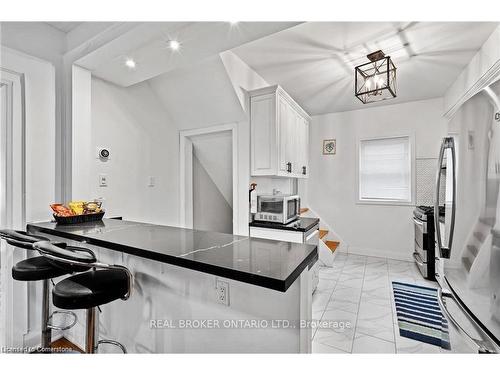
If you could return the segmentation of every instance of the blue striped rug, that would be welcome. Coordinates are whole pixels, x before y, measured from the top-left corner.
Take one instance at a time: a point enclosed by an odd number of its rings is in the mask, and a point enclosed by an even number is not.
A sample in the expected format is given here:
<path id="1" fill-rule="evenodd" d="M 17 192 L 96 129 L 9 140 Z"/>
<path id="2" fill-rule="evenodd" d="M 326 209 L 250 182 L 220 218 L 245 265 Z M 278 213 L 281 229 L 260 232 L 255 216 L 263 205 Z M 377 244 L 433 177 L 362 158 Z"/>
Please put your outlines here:
<path id="1" fill-rule="evenodd" d="M 393 281 L 392 283 L 399 328 L 401 336 L 438 346 L 446 349 L 450 349 L 448 323 L 443 316 L 437 300 L 437 289 Z"/>

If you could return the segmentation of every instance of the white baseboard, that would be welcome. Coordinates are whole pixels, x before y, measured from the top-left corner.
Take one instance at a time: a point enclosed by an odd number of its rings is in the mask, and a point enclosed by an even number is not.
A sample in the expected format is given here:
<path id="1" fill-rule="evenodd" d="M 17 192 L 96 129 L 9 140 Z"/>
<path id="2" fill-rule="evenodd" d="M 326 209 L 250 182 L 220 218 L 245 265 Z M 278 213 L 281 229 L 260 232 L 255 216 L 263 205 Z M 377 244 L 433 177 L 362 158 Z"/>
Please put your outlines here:
<path id="1" fill-rule="evenodd" d="M 378 249 L 357 247 L 351 246 L 346 246 L 339 250 L 343 253 L 361 255 L 368 256 L 385 258 L 397 260 L 408 261 L 413 261 L 412 253 L 410 251 L 406 252 L 399 252 L 397 253 L 385 250 Z"/>

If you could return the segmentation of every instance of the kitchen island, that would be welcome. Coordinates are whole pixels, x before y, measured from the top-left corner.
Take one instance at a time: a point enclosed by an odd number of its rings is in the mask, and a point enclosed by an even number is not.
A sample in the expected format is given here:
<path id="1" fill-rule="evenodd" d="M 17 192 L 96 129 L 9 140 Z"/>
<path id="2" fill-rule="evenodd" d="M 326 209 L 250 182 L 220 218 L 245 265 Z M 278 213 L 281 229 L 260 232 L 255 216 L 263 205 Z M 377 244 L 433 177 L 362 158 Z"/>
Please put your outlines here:
<path id="1" fill-rule="evenodd" d="M 128 301 L 116 301 L 103 306 L 100 318 L 100 337 L 118 340 L 131 352 L 169 353 L 240 352 L 271 352 L 310 353 L 311 285 L 311 267 L 317 260 L 316 246 L 253 238 L 105 218 L 98 222 L 62 226 L 52 222 L 28 224 L 27 230 L 33 234 L 42 234 L 50 239 L 78 246 L 86 246 L 95 252 L 100 261 L 127 266 L 134 275 L 134 291 Z M 83 346 L 84 326 L 80 323 L 66 334 L 71 341 Z M 82 311 L 78 321 L 84 322 Z M 225 292 L 221 294 L 221 285 Z"/>

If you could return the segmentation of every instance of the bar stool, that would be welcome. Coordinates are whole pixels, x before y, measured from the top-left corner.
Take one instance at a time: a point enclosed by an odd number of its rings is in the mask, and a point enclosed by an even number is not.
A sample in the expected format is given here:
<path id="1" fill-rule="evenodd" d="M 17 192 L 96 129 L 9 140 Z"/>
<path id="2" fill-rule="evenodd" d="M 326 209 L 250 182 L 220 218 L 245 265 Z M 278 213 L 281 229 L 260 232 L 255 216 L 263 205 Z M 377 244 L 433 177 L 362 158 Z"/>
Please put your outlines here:
<path id="1" fill-rule="evenodd" d="M 52 291 L 53 303 L 56 307 L 71 310 L 86 309 L 86 336 L 85 349 L 86 353 L 96 353 L 99 345 L 104 344 L 109 344 L 117 346 L 126 354 L 126 349 L 122 344 L 114 340 L 99 340 L 98 327 L 99 329 L 97 310 L 100 306 L 119 299 L 126 300 L 130 297 L 133 286 L 133 277 L 131 273 L 126 267 L 118 265 L 111 265 L 98 262 L 95 256 L 90 250 L 81 248 L 76 249 L 62 248 L 47 241 L 33 243 L 34 248 L 50 261 L 56 264 L 68 264 L 72 266 L 79 266 L 92 268 L 92 270 L 69 277 L 56 284 Z"/>
<path id="2" fill-rule="evenodd" d="M 18 281 L 42 281 L 41 340 L 41 345 L 42 349 L 46 349 L 50 347 L 52 334 L 52 330 L 66 330 L 74 326 L 77 320 L 76 314 L 70 311 L 61 311 L 57 310 L 50 313 L 50 300 L 49 296 L 50 290 L 50 280 L 79 270 L 69 266 L 61 267 L 55 265 L 42 256 L 34 256 L 21 261 L 15 264 L 12 269 L 12 278 Z M 23 231 L 7 230 L 0 230 L 0 238 L 16 248 L 24 249 L 34 251 L 33 244 L 38 241 L 47 240 L 45 237 L 31 235 Z M 54 316 L 59 314 L 71 316 L 72 320 L 67 326 L 58 326 L 52 323 Z"/>

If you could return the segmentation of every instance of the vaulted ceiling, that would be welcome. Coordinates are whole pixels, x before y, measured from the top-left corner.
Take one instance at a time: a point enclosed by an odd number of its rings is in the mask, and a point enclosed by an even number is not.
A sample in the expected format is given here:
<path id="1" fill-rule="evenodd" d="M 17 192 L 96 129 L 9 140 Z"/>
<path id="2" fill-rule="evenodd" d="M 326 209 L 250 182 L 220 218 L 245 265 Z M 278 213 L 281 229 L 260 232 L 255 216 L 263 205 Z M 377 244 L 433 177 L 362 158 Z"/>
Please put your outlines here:
<path id="1" fill-rule="evenodd" d="M 289 27 L 295 26 L 298 22 L 240 22 L 235 28 L 228 22 L 144 22 L 119 36 L 101 48 L 96 50 L 77 61 L 78 65 L 91 71 L 93 75 L 122 86 L 129 86 L 174 70 L 198 63 L 204 59 L 216 56 L 221 52 L 277 32 Z M 172 51 L 168 44 L 172 39 L 180 43 L 180 48 L 176 51 Z M 135 62 L 133 69 L 128 68 L 124 62 L 132 58 Z"/>
<path id="2" fill-rule="evenodd" d="M 441 97 L 499 23 L 415 22 L 307 22 L 235 48 L 233 51 L 252 68 L 271 84 L 279 84 L 312 115 L 366 108 L 354 95 L 354 67 L 367 61 L 366 54 L 380 49 L 392 57 L 397 67 L 397 79 L 398 95 L 396 99 L 368 105 L 379 105 Z"/>

